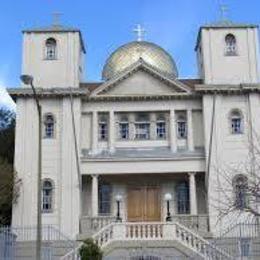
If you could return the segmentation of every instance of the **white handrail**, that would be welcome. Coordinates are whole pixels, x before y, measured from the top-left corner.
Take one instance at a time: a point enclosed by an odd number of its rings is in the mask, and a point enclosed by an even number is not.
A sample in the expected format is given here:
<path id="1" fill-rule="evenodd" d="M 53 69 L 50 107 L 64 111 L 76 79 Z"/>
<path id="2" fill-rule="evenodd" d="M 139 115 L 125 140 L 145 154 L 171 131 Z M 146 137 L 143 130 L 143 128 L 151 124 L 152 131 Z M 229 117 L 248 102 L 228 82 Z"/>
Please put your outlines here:
<path id="1" fill-rule="evenodd" d="M 101 249 L 106 248 L 111 242 L 116 241 L 136 241 L 140 240 L 144 241 L 153 240 L 166 240 L 179 241 L 182 245 L 191 250 L 195 253 L 199 255 L 204 259 L 235 259 L 224 251 L 220 249 L 202 237 L 186 227 L 178 223 L 172 222 L 167 223 L 163 222 L 140 222 L 132 223 L 126 222 L 124 223 L 112 223 L 104 227 L 94 235 L 92 237 L 93 239 Z M 82 243 L 77 249 L 73 250 L 66 255 L 60 260 L 69 260 L 80 259 L 78 258 L 73 258 L 79 249 Z"/>
<path id="2" fill-rule="evenodd" d="M 225 259 L 233 259 L 233 257 L 231 256 L 226 252 L 220 249 L 209 242 L 199 235 L 182 225 L 178 223 L 175 223 L 176 228 L 175 229 L 176 234 L 176 238 L 185 245 L 187 246 L 194 251 L 202 256 L 206 259 L 212 259 L 212 257 L 216 256 L 225 257 Z M 185 231 L 183 232 L 180 231 Z"/>

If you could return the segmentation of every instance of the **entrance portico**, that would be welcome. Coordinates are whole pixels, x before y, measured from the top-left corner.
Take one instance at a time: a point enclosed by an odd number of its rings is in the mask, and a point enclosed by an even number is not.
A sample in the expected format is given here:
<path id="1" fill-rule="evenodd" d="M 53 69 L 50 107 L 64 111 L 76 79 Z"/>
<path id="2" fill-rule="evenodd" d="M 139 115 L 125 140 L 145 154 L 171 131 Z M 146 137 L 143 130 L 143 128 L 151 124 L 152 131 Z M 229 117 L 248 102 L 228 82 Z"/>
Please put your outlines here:
<path id="1" fill-rule="evenodd" d="M 173 196 L 170 202 L 170 210 L 173 220 L 179 222 L 183 223 L 187 226 L 192 227 L 196 229 L 201 228 L 206 232 L 208 230 L 205 192 L 204 185 L 204 173 L 169 173 L 167 174 L 146 174 L 100 175 L 95 174 L 83 177 L 83 190 L 82 194 L 83 208 L 83 216 L 82 220 L 83 226 L 83 233 L 85 228 L 96 231 L 115 220 L 117 214 L 116 197 L 119 194 L 122 198 L 120 205 L 120 216 L 123 222 L 164 222 L 167 214 L 166 203 L 164 197 L 167 192 Z"/>

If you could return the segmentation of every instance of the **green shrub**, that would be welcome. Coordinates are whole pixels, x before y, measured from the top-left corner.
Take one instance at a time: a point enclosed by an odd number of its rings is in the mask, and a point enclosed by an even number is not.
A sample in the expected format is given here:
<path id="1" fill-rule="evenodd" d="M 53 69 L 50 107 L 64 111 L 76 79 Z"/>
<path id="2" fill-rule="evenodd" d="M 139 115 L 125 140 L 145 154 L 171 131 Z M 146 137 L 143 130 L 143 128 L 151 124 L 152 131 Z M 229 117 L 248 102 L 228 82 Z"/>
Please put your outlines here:
<path id="1" fill-rule="evenodd" d="M 98 245 L 92 240 L 94 239 L 88 239 L 86 240 L 85 240 L 83 245 L 82 246 L 79 251 L 81 258 L 81 260 L 102 260 L 103 253 L 102 252 Z"/>

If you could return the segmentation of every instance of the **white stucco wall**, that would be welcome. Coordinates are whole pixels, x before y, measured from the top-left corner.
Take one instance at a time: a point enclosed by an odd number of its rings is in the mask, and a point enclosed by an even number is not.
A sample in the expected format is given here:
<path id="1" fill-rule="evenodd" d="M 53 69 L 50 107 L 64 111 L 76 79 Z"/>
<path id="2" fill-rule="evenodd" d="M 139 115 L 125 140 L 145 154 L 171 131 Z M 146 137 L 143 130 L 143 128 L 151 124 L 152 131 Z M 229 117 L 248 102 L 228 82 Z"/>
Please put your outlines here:
<path id="1" fill-rule="evenodd" d="M 201 34 L 201 39 L 200 44 L 202 52 L 199 59 L 200 60 L 202 59 L 203 68 L 201 76 L 205 81 L 206 84 L 229 84 L 252 83 L 257 83 L 259 80 L 259 49 L 258 28 L 203 28 Z M 237 56 L 225 56 L 225 36 L 231 33 L 236 37 L 237 43 L 237 50 L 238 48 Z"/>
<path id="2" fill-rule="evenodd" d="M 60 87 L 78 87 L 84 70 L 82 62 L 82 58 L 83 54 L 81 49 L 80 40 L 80 36 L 78 32 L 61 32 L 43 33 L 25 32 L 23 35 L 23 51 L 22 74 L 28 74 L 33 76 L 35 87 L 49 88 Z M 54 38 L 57 42 L 57 59 L 53 60 L 47 60 L 45 57 L 45 43 L 48 38 Z M 80 71 L 80 66 L 82 69 L 82 73 Z"/>
<path id="3" fill-rule="evenodd" d="M 53 212 L 42 214 L 42 223 L 48 225 L 54 225 L 60 228 L 61 232 L 71 237 L 75 237 L 78 232 L 79 224 L 80 201 L 79 192 L 79 187 L 76 163 L 70 104 L 69 98 L 59 99 L 41 100 L 42 111 L 43 115 L 46 113 L 52 113 L 55 118 L 55 135 L 53 139 L 42 138 L 42 179 L 51 179 L 54 185 Z M 17 117 L 15 153 L 15 166 L 18 176 L 22 180 L 21 188 L 21 192 L 16 205 L 14 205 L 12 224 L 14 226 L 36 226 L 37 180 L 37 150 L 38 138 L 36 105 L 34 99 L 18 99 L 17 104 Z M 76 132 L 78 143 L 80 135 L 80 100 L 74 99 L 74 108 L 76 127 Z"/>
<path id="4" fill-rule="evenodd" d="M 250 94 L 250 98 L 246 95 L 233 95 L 229 96 L 217 95 L 215 103 L 215 117 L 214 122 L 212 148 L 209 147 L 210 142 L 211 128 L 212 110 L 214 99 L 212 96 L 205 96 L 203 99 L 204 112 L 206 153 L 206 164 L 209 164 L 209 151 L 211 148 L 211 160 L 208 175 L 207 188 L 208 186 L 208 198 L 211 229 L 217 234 L 224 230 L 239 216 L 244 216 L 235 210 L 231 210 L 231 213 L 223 217 L 219 215 L 232 207 L 233 194 L 232 181 L 233 177 L 237 174 L 242 174 L 248 176 L 251 163 L 249 154 L 250 150 L 250 140 L 251 129 L 249 124 L 249 120 L 253 119 L 253 130 L 255 138 L 260 135 L 259 126 L 259 120 L 255 120 L 255 116 L 259 113 L 260 101 L 259 95 Z M 230 113 L 232 109 L 239 109 L 243 116 L 243 134 L 232 135 L 231 133 L 229 113 Z M 253 107 L 251 118 L 249 107 Z M 253 145 L 257 145 L 256 141 Z"/>

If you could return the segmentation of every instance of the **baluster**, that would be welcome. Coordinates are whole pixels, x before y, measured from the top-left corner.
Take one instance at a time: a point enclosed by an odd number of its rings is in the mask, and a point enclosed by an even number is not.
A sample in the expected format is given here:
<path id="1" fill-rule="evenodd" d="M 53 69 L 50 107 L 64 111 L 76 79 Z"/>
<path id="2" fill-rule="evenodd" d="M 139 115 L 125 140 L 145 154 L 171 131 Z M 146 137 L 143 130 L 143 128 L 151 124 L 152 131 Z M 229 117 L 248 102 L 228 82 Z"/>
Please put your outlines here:
<path id="1" fill-rule="evenodd" d="M 137 229 L 137 234 L 136 238 L 139 238 L 140 226 L 141 225 L 137 225 L 136 227 Z"/>
<path id="2" fill-rule="evenodd" d="M 150 237 L 149 234 L 149 226 L 148 223 L 145 227 L 145 238 L 149 238 Z"/>
<path id="3" fill-rule="evenodd" d="M 157 225 L 155 225 L 156 238 L 160 237 L 159 236 L 159 226 Z"/>
<path id="4" fill-rule="evenodd" d="M 154 238 L 155 235 L 154 230 L 154 225 L 153 224 L 151 225 L 152 231 L 151 238 Z"/>
<path id="5" fill-rule="evenodd" d="M 129 226 L 127 224 L 126 229 L 126 237 L 129 238 Z"/>

